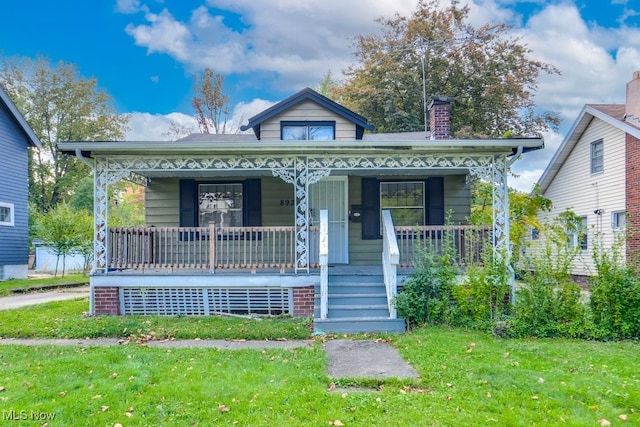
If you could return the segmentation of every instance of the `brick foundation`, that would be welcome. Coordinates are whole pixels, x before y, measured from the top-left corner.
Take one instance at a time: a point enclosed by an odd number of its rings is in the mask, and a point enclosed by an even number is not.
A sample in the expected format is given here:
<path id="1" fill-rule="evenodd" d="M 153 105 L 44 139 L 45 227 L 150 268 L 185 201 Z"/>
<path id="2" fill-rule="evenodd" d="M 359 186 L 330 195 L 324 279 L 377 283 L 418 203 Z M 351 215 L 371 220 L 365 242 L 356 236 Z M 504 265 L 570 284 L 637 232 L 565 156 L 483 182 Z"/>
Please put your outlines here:
<path id="1" fill-rule="evenodd" d="M 94 290 L 94 315 L 119 315 L 119 296 L 118 287 L 96 287 Z"/>
<path id="2" fill-rule="evenodd" d="M 293 288 L 293 313 L 292 313 L 294 317 L 312 317 L 314 314 L 314 309 L 315 293 L 314 286 L 309 286 L 307 287 L 299 287 Z"/>

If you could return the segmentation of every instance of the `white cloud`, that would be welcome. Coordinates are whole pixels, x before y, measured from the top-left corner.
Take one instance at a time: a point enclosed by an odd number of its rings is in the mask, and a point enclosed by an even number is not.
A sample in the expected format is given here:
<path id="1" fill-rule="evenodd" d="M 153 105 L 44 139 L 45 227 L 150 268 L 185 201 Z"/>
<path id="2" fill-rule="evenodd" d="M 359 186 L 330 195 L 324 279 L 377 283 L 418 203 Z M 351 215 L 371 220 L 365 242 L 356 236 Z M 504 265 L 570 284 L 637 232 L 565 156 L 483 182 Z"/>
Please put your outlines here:
<path id="1" fill-rule="evenodd" d="M 129 114 L 130 118 L 129 123 L 129 129 L 125 136 L 125 140 L 130 141 L 160 141 L 173 140 L 192 132 L 197 132 L 197 123 L 194 117 L 183 113 L 171 113 L 166 115 L 158 114 L 152 114 L 144 112 L 135 112 Z M 184 129 L 184 133 L 178 136 L 169 133 L 173 123 L 177 124 L 181 129 Z"/>
<path id="2" fill-rule="evenodd" d="M 139 0 L 117 0 L 116 4 L 116 8 L 117 12 L 125 14 L 132 14 L 138 12 L 140 9 L 140 5 Z"/>

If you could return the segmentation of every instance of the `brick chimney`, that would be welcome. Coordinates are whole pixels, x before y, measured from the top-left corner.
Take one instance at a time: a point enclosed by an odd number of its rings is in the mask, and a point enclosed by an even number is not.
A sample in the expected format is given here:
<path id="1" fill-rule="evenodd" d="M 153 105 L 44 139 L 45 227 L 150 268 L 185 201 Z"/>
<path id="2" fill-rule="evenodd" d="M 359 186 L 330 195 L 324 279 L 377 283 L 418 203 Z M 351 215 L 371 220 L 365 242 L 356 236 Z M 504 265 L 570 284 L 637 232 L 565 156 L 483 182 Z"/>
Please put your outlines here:
<path id="1" fill-rule="evenodd" d="M 640 71 L 635 71 L 633 75 L 633 79 L 627 83 L 626 92 L 626 101 L 625 120 L 637 126 L 640 126 Z"/>
<path id="2" fill-rule="evenodd" d="M 435 140 L 450 139 L 450 129 L 451 119 L 450 114 L 452 98 L 448 97 L 434 97 L 428 108 L 430 119 L 430 139 Z"/>

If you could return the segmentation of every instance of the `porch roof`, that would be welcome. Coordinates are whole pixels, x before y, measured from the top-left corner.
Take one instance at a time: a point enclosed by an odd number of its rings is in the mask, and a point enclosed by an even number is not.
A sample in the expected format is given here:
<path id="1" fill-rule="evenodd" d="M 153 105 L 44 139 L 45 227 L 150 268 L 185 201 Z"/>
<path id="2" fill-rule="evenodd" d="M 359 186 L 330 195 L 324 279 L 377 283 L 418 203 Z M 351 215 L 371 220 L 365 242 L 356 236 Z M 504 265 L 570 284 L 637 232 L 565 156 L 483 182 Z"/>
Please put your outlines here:
<path id="1" fill-rule="evenodd" d="M 225 142 L 216 137 L 216 141 L 87 141 L 58 143 L 58 149 L 65 154 L 92 157 L 99 155 L 149 156 L 154 155 L 164 156 L 171 155 L 227 155 L 231 154 L 252 155 L 278 154 L 282 155 L 347 154 L 362 154 L 425 153 L 432 154 L 439 153 L 448 154 L 461 153 L 509 155 L 515 154 L 520 147 L 525 152 L 544 148 L 543 138 L 470 139 L 459 140 L 455 139 L 439 140 L 412 139 L 402 140 L 389 139 L 372 140 L 332 141 L 315 142 L 311 144 L 305 141 L 241 141 L 231 138 Z"/>

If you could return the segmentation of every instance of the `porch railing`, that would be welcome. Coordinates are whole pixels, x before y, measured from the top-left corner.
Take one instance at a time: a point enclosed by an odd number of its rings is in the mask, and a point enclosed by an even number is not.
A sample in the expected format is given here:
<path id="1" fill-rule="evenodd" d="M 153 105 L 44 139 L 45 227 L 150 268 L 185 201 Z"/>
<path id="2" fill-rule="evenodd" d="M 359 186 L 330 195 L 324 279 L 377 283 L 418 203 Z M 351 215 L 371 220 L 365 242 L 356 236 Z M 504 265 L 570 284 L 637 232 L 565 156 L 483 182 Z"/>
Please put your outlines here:
<path id="1" fill-rule="evenodd" d="M 452 254 L 459 266 L 464 266 L 482 261 L 482 255 L 486 245 L 491 245 L 490 236 L 491 226 L 461 225 L 438 225 L 436 226 L 395 226 L 395 232 L 400 253 L 399 267 L 413 267 L 417 265 L 422 251 L 432 254 L 443 255 L 448 244 L 452 250 Z"/>
<path id="2" fill-rule="evenodd" d="M 256 269 L 265 268 L 282 270 L 295 267 L 296 258 L 295 249 L 295 226 L 257 227 L 212 227 L 143 227 L 109 228 L 108 245 L 107 249 L 109 269 L 152 269 L 156 268 L 177 269 L 208 269 L 212 272 L 221 269 Z M 318 227 L 310 227 L 310 242 L 309 261 L 312 268 L 318 267 Z"/>
<path id="3" fill-rule="evenodd" d="M 382 258 L 383 274 L 389 312 L 389 317 L 393 319 L 397 318 L 397 311 L 395 305 L 395 298 L 397 294 L 397 267 L 399 262 L 400 254 L 396 236 L 390 211 L 386 210 L 382 212 L 383 234 L 383 247 Z"/>

